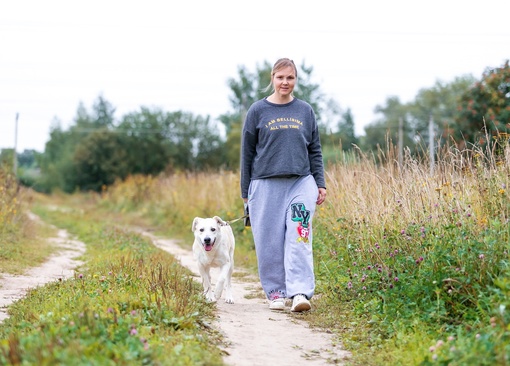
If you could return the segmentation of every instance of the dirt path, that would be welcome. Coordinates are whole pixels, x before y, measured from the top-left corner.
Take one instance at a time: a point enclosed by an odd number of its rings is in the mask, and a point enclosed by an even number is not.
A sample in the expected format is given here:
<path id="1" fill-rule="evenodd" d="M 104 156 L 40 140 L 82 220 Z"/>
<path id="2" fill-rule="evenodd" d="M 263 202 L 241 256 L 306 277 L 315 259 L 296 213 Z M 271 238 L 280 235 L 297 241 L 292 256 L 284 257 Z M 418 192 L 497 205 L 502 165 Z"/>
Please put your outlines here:
<path id="1" fill-rule="evenodd" d="M 297 315 L 287 312 L 277 312 L 269 310 L 267 301 L 261 298 L 262 291 L 258 278 L 248 277 L 233 277 L 233 290 L 236 304 L 226 304 L 222 299 L 217 303 L 218 313 L 218 319 L 216 325 L 228 340 L 228 346 L 225 350 L 227 355 L 224 359 L 227 364 L 234 366 L 264 366 L 274 364 L 281 366 L 322 365 L 341 364 L 343 360 L 349 357 L 349 353 L 336 344 L 331 334 L 313 330 Z M 150 236 L 156 246 L 174 255 L 183 265 L 191 270 L 199 280 L 198 269 L 191 251 L 179 247 L 174 241 L 162 238 L 158 238 L 150 234 L 144 233 Z M 212 271 L 213 281 L 218 274 Z"/>
<path id="2" fill-rule="evenodd" d="M 233 278 L 233 288 L 236 304 L 227 304 L 222 300 L 217 303 L 218 315 L 215 327 L 225 336 L 226 344 L 224 361 L 231 366 L 264 366 L 272 364 L 283 366 L 340 364 L 350 354 L 335 343 L 331 334 L 313 330 L 296 315 L 289 312 L 275 312 L 269 310 L 267 302 L 259 296 L 262 292 L 257 278 L 245 276 Z M 0 322 L 7 317 L 7 306 L 24 296 L 29 289 L 60 278 L 65 279 L 73 276 L 75 268 L 82 263 L 75 259 L 85 251 L 85 244 L 70 238 L 64 230 L 60 230 L 57 237 L 51 239 L 62 249 L 41 266 L 33 268 L 21 276 L 3 275 L 0 281 Z M 182 265 L 190 269 L 199 281 L 198 270 L 191 251 L 182 248 L 174 241 L 143 232 L 143 234 L 150 237 L 156 246 L 174 255 Z M 213 271 L 213 281 L 218 274 Z"/>
<path id="3" fill-rule="evenodd" d="M 58 230 L 56 237 L 48 239 L 61 249 L 56 253 L 48 258 L 48 260 L 40 266 L 31 268 L 23 275 L 0 274 L 0 323 L 8 316 L 7 311 L 7 307 L 15 301 L 25 296 L 28 290 L 55 280 L 68 278 L 74 276 L 74 269 L 83 263 L 75 259 L 85 252 L 86 247 L 84 243 L 70 238 L 65 230 Z M 31 213 L 30 217 L 33 221 L 40 219 Z"/>

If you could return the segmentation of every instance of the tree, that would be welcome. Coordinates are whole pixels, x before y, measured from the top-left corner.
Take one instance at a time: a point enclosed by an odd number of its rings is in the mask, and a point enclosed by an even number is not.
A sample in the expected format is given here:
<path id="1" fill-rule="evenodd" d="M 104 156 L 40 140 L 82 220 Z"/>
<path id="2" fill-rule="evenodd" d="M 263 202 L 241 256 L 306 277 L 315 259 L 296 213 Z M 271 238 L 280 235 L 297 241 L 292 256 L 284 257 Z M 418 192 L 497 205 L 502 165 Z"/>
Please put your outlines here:
<path id="1" fill-rule="evenodd" d="M 417 137 L 428 143 L 429 137 L 429 123 L 431 116 L 439 135 L 435 138 L 443 143 L 449 140 L 457 126 L 454 121 L 455 116 L 459 99 L 462 94 L 466 92 L 475 81 L 473 76 L 468 75 L 456 78 L 450 83 L 446 83 L 438 81 L 432 88 L 424 88 L 419 91 L 414 101 L 408 104 L 409 109 L 407 115 L 409 124 L 416 132 Z"/>
<path id="2" fill-rule="evenodd" d="M 95 133 L 98 129 L 107 130 L 111 130 L 114 126 L 114 116 L 115 108 L 100 95 L 93 105 L 93 110 L 90 115 L 82 103 L 79 104 L 73 125 L 66 132 L 61 128 L 61 124 L 59 120 L 55 119 L 50 130 L 50 138 L 45 147 L 45 151 L 40 160 L 41 173 L 41 177 L 38 188 L 48 192 L 55 189 L 59 189 L 65 192 L 71 192 L 82 187 L 79 180 L 83 175 L 83 169 L 78 173 L 75 158 L 76 151 L 84 140 L 87 140 L 89 135 Z M 90 145 L 90 141 L 86 141 L 86 145 Z"/>
<path id="3" fill-rule="evenodd" d="M 129 175 L 131 167 L 126 148 L 124 144 L 125 140 L 122 135 L 105 128 L 106 129 L 99 129 L 87 135 L 76 148 L 73 158 L 73 163 L 76 174 L 75 181 L 80 190 L 89 190 L 100 191 L 103 186 L 107 186 L 112 184 L 118 179 L 124 179 Z"/>
<path id="4" fill-rule="evenodd" d="M 358 146 L 359 140 L 355 135 L 355 131 L 354 120 L 350 109 L 346 109 L 348 110 L 342 113 L 340 121 L 338 122 L 337 131 L 334 135 L 341 142 L 342 150 L 347 150 L 351 149 L 353 144 Z"/>
<path id="5" fill-rule="evenodd" d="M 375 112 L 383 115 L 379 120 L 365 127 L 365 136 L 363 140 L 362 148 L 366 150 L 376 150 L 380 148 L 387 149 L 391 145 L 396 145 L 399 138 L 399 126 L 401 118 L 403 123 L 404 137 L 403 146 L 412 147 L 414 150 L 414 143 L 413 138 L 415 134 L 407 121 L 408 107 L 400 102 L 399 97 L 393 96 L 387 98 L 385 106 L 376 105 Z"/>
<path id="6" fill-rule="evenodd" d="M 469 143 L 482 144 L 486 143 L 486 136 L 491 137 L 503 132 L 506 133 L 510 132 L 510 70 L 509 59 L 501 67 L 491 68 L 487 68 L 482 75 L 481 80 L 477 82 L 462 95 L 458 106 L 458 110 L 455 116 L 456 127 L 454 136 L 457 142 L 465 141 Z"/>
<path id="7" fill-rule="evenodd" d="M 76 178 L 73 162 L 73 157 L 75 149 L 80 137 L 70 131 L 66 131 L 62 130 L 59 120 L 55 119 L 50 130 L 50 137 L 45 146 L 45 150 L 40 159 L 41 177 L 38 185 L 39 189 L 45 192 L 50 192 L 57 189 L 67 192 L 71 192 L 75 190 L 76 186 L 75 176 Z"/>
<path id="8" fill-rule="evenodd" d="M 141 107 L 141 111 L 129 113 L 123 116 L 117 130 L 120 135 L 124 137 L 124 143 L 130 164 L 130 174 L 137 174 L 154 175 L 163 171 L 169 164 L 172 154 L 177 153 L 177 148 L 171 142 L 169 136 L 171 133 L 166 113 L 158 109 L 151 110 L 145 107 Z"/>

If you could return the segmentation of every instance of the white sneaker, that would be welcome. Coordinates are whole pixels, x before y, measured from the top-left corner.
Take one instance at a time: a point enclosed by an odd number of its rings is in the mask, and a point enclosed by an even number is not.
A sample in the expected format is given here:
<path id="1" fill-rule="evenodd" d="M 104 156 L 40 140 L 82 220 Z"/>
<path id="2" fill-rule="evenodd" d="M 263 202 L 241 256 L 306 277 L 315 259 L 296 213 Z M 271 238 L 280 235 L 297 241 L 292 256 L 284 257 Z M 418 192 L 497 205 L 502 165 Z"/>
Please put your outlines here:
<path id="1" fill-rule="evenodd" d="M 295 296 L 294 295 L 291 310 L 291 312 L 300 312 L 307 311 L 311 309 L 311 305 L 307 298 L 303 294 L 299 294 Z"/>
<path id="2" fill-rule="evenodd" d="M 271 299 L 269 306 L 270 309 L 273 310 L 284 310 L 285 308 L 285 299 L 283 298 L 276 298 L 272 300 Z"/>

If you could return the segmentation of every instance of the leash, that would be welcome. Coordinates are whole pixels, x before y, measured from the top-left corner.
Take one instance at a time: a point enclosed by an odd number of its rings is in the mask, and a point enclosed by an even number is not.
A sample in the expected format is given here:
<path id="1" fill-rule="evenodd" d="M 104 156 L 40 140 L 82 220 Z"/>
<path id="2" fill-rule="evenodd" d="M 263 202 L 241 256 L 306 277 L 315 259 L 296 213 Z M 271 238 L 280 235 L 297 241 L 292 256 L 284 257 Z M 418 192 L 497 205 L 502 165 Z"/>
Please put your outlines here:
<path id="1" fill-rule="evenodd" d="M 244 219 L 250 216 L 248 215 L 250 214 L 247 214 L 243 216 L 233 220 L 227 221 L 226 222 L 227 224 L 231 224 Z"/>

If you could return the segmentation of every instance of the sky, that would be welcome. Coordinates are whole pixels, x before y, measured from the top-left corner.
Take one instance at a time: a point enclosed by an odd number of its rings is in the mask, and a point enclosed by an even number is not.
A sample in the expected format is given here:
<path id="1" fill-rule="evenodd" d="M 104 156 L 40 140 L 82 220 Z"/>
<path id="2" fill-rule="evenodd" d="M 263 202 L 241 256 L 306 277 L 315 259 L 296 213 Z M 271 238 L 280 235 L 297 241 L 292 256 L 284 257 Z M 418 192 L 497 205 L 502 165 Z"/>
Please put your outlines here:
<path id="1" fill-rule="evenodd" d="M 384 105 L 388 97 L 397 96 L 403 104 L 414 100 L 420 89 L 431 88 L 438 82 L 448 83 L 459 77 L 471 75 L 479 79 L 486 68 L 502 66 L 510 56 L 509 0 L 431 0 L 425 1 L 391 0 L 346 1 L 342 0 L 286 1 L 193 0 L 183 1 L 155 0 L 134 1 L 102 0 L 75 1 L 61 0 L 18 0 L 0 2 L 0 148 L 33 149 L 43 152 L 51 129 L 57 122 L 65 129 L 72 125 L 80 102 L 90 111 L 98 97 L 102 96 L 116 108 L 116 119 L 143 107 L 158 108 L 168 112 L 183 111 L 216 119 L 219 115 L 232 111 L 228 79 L 237 78 L 239 66 L 253 72 L 266 61 L 272 64 L 280 57 L 288 57 L 301 64 L 313 67 L 312 79 L 326 96 L 336 101 L 343 110 L 350 109 L 354 119 L 356 135 L 364 135 L 364 127 L 378 118 L 374 111 L 376 105 Z"/>

